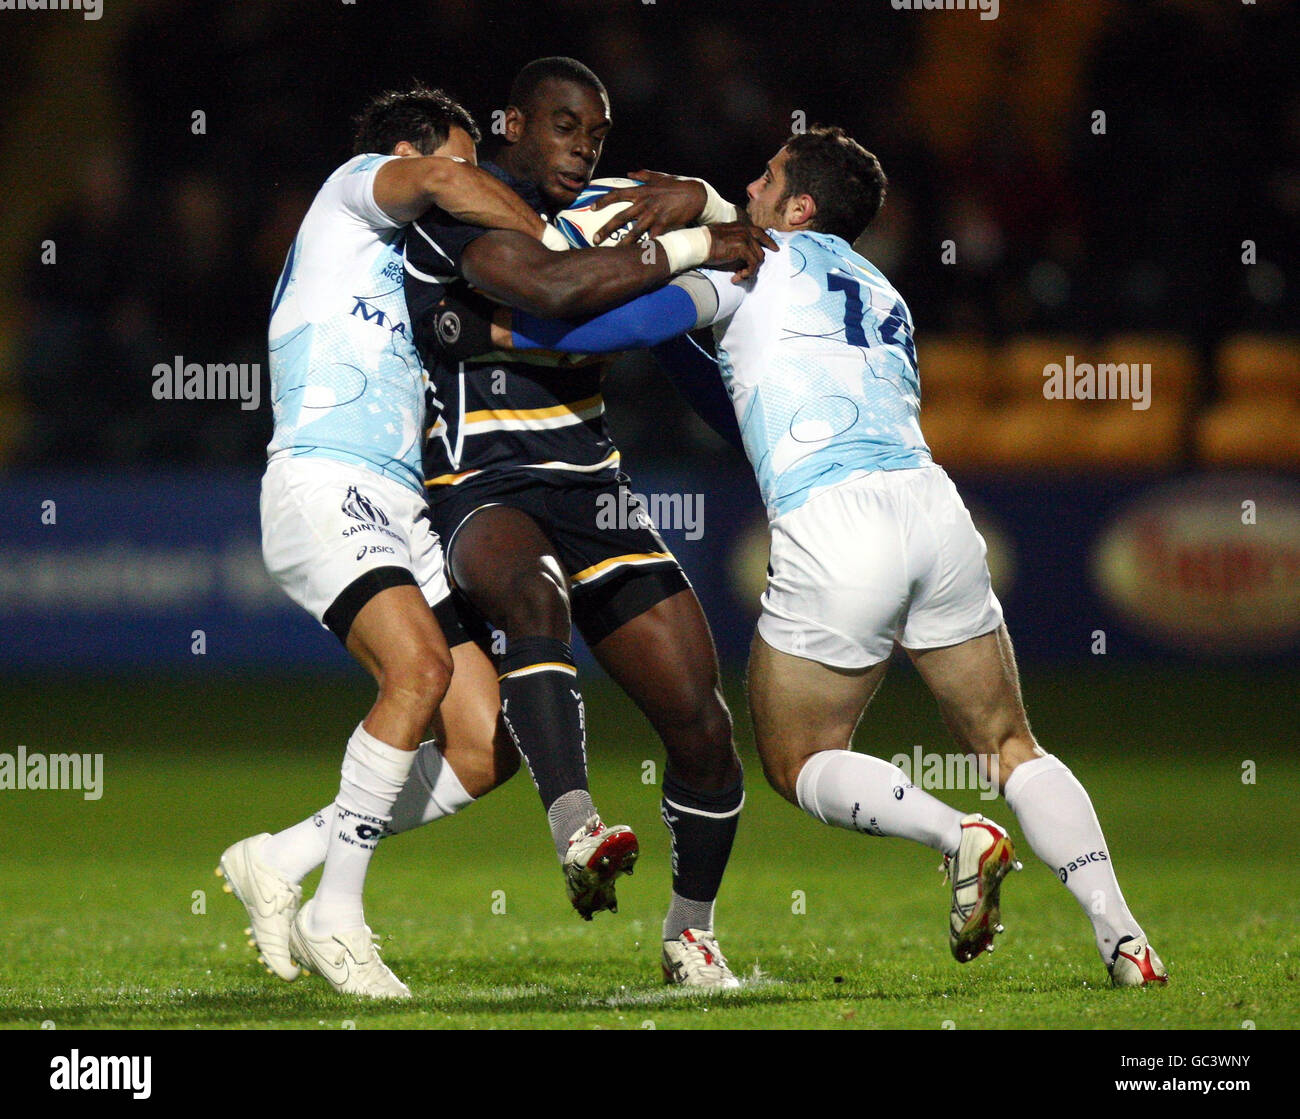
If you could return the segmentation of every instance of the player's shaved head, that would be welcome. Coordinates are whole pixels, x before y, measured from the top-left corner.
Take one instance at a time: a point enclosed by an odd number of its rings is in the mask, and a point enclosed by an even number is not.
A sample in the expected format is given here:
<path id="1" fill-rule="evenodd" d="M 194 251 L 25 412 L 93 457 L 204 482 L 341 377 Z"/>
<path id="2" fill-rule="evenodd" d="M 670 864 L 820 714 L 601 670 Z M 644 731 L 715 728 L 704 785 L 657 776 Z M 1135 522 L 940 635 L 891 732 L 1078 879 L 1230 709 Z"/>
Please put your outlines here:
<path id="1" fill-rule="evenodd" d="M 810 228 L 840 236 L 851 243 L 859 237 L 878 213 L 884 201 L 887 181 L 878 159 L 838 127 L 813 126 L 805 133 L 792 135 L 785 145 L 787 156 L 784 164 L 785 198 L 806 194 L 816 203 L 816 213 L 810 224 Z"/>
<path id="2" fill-rule="evenodd" d="M 508 104 L 526 113 L 530 110 L 540 87 L 548 81 L 570 82 L 592 89 L 607 105 L 609 100 L 607 92 L 602 82 L 590 68 L 575 59 L 562 56 L 553 56 L 534 60 L 523 67 L 515 77 L 508 94 Z"/>
<path id="3" fill-rule="evenodd" d="M 429 88 L 418 84 L 405 91 L 389 91 L 375 96 L 354 120 L 355 128 L 353 154 L 375 153 L 390 154 L 398 144 L 404 141 L 411 144 L 423 155 L 429 155 L 445 144 L 453 127 L 462 128 L 476 144 L 482 136 L 471 114 L 442 90 Z"/>
<path id="4" fill-rule="evenodd" d="M 585 65 L 571 58 L 553 57 L 534 60 L 521 70 L 511 87 L 501 135 L 501 146 L 494 151 L 492 159 L 511 175 L 537 186 L 550 208 L 558 211 L 572 204 L 593 173 L 611 125 L 608 96 L 602 83 Z"/>

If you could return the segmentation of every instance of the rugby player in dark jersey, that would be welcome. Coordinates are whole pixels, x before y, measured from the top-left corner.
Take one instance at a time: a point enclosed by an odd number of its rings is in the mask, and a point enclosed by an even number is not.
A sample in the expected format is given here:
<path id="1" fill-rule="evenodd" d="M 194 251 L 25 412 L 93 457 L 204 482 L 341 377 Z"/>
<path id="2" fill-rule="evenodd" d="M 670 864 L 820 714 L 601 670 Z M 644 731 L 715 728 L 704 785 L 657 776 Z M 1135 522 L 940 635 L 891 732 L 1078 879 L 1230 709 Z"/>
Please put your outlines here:
<path id="1" fill-rule="evenodd" d="M 494 628 L 503 716 L 537 783 L 561 859 L 567 846 L 601 827 L 587 790 L 584 720 L 570 643 L 575 624 L 602 666 L 647 716 L 668 751 L 661 808 L 673 840 L 673 895 L 663 930 L 665 977 L 681 984 L 719 987 L 737 985 L 713 935 L 713 906 L 733 842 L 744 790 L 711 634 L 693 589 L 647 516 L 634 502 L 604 418 L 600 366 L 526 362 L 515 355 L 471 363 L 449 361 L 438 346 L 438 308 L 445 295 L 471 286 L 495 299 L 549 318 L 591 314 L 665 282 L 672 274 L 707 263 L 749 274 L 760 264 L 767 235 L 744 222 L 667 232 L 646 244 L 556 253 L 528 237 L 476 228 L 434 209 L 413 225 L 406 246 L 406 295 L 417 344 L 430 374 L 433 396 L 424 467 L 433 526 L 445 542 L 450 579 L 486 632 Z M 546 216 L 570 206 L 591 177 L 611 123 L 605 88 L 589 69 L 569 58 L 530 62 L 511 85 L 502 145 L 483 165 Z M 606 896 L 588 904 L 588 912 L 614 905 L 612 879 Z M 625 514 L 607 528 L 611 508 Z"/>

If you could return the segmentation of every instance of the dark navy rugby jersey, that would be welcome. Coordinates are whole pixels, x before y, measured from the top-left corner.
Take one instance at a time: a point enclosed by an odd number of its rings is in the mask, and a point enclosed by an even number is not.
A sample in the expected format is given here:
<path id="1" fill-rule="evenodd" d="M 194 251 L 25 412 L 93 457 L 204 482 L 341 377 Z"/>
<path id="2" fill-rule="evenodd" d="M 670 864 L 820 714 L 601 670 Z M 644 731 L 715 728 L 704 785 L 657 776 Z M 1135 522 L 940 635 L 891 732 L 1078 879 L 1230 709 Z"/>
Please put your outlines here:
<path id="1" fill-rule="evenodd" d="M 601 386 L 602 364 L 579 364 L 538 354 L 522 361 L 518 355 L 495 354 L 468 362 L 448 361 L 434 342 L 434 314 L 447 286 L 466 283 L 461 270 L 464 249 L 488 230 L 462 222 L 435 208 L 411 225 L 405 243 L 405 293 L 416 345 L 430 377 L 430 394 L 424 456 L 425 484 L 432 502 L 448 488 L 495 471 L 527 469 L 541 481 L 610 480 L 617 474 L 619 455 L 607 428 Z M 545 216 L 545 204 L 537 188 L 489 162 L 481 165 Z"/>

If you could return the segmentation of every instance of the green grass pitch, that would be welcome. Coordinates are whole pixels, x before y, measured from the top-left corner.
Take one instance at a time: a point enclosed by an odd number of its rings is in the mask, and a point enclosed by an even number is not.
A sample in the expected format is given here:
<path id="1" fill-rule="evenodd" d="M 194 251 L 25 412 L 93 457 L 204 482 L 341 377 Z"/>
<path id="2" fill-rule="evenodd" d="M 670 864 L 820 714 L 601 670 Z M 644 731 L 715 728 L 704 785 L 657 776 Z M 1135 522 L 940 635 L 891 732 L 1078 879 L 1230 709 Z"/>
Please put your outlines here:
<path id="1" fill-rule="evenodd" d="M 1126 895 L 1172 972 L 1166 990 L 1111 991 L 1076 903 L 1025 846 L 1004 806 L 969 793 L 941 795 L 966 810 L 982 810 L 1010 826 L 1027 869 L 1004 887 L 1005 933 L 995 954 L 960 967 L 946 950 L 947 893 L 930 850 L 823 827 L 777 798 L 760 778 L 738 685 L 729 689 L 749 778 L 748 802 L 717 914 L 722 943 L 746 988 L 710 999 L 663 988 L 658 971 L 659 923 L 668 893 L 667 841 L 644 762 L 660 777 L 663 756 L 644 722 L 627 701 L 593 676 L 586 682 L 594 794 L 607 820 L 633 824 L 643 842 L 638 872 L 619 886 L 621 913 L 582 923 L 568 907 L 534 790 L 525 774 L 459 816 L 381 845 L 367 886 L 368 918 L 386 940 L 385 957 L 416 995 L 400 1007 L 361 1004 L 335 994 L 316 976 L 287 985 L 263 973 L 243 939 L 244 913 L 212 874 L 219 852 L 239 836 L 285 826 L 333 798 L 343 741 L 371 697 L 364 679 L 8 683 L 0 693 L 0 751 L 103 752 L 104 796 L 86 802 L 77 791 L 0 791 L 5 853 L 0 861 L 0 1025 L 10 1028 L 405 1028 L 1134 1028 L 1271 1029 L 1300 1027 L 1300 908 L 1293 869 L 1300 761 L 1294 754 L 1295 674 L 1113 668 L 1109 672 L 1041 671 L 1025 679 L 1031 717 L 1041 741 L 1068 762 L 1093 794 Z M 948 747 L 948 739 L 916 675 L 902 665 L 887 682 L 858 734 L 858 748 L 883 755 Z"/>

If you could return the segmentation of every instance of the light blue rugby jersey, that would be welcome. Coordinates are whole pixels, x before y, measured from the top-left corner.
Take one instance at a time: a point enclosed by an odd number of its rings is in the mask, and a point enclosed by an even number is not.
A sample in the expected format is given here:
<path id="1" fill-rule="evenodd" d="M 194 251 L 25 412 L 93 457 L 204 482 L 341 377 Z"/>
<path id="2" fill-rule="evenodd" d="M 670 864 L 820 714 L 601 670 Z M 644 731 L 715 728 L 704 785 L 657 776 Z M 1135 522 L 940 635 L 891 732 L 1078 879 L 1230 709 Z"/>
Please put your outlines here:
<path id="1" fill-rule="evenodd" d="M 719 362 L 770 519 L 795 510 L 823 489 L 875 471 L 917 468 L 933 462 L 919 426 L 920 387 L 909 309 L 881 272 L 836 235 L 810 232 L 770 232 L 781 248 L 768 256 L 752 282 L 734 285 L 728 273 L 706 272 L 718 291 L 720 307 L 713 327 Z"/>
<path id="2" fill-rule="evenodd" d="M 405 299 L 401 249 L 404 225 L 387 216 L 374 201 L 373 184 L 376 171 L 391 156 L 358 155 L 341 166 L 326 180 L 309 209 L 290 250 L 273 299 L 269 338 L 274 433 L 268 448 L 268 456 L 319 456 L 353 463 L 390 477 L 423 494 L 421 449 L 427 379 L 414 345 Z"/>

